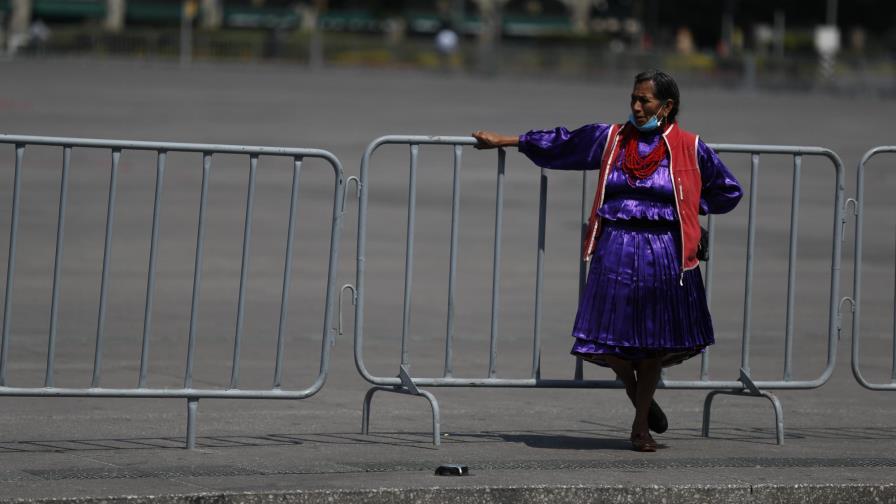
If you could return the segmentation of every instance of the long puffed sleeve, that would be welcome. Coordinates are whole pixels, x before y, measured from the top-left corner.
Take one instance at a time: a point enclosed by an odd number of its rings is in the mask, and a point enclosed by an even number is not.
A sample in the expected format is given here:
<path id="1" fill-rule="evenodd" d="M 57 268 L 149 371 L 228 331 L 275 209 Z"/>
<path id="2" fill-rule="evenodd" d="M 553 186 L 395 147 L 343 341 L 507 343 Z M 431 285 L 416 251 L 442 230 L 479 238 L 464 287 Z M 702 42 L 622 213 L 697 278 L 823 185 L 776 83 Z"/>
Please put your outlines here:
<path id="1" fill-rule="evenodd" d="M 702 183 L 700 202 L 700 214 L 704 215 L 709 213 L 716 214 L 726 213 L 732 210 L 739 202 L 743 194 L 742 188 L 737 180 L 720 159 L 717 154 L 702 141 L 698 139 L 698 162 L 701 173 Z"/>
<path id="2" fill-rule="evenodd" d="M 596 123 L 583 126 L 570 132 L 562 126 L 551 130 L 534 130 L 519 136 L 519 151 L 524 154 L 537 165 L 544 168 L 567 170 L 593 170 L 598 169 L 606 143 L 609 125 Z"/>

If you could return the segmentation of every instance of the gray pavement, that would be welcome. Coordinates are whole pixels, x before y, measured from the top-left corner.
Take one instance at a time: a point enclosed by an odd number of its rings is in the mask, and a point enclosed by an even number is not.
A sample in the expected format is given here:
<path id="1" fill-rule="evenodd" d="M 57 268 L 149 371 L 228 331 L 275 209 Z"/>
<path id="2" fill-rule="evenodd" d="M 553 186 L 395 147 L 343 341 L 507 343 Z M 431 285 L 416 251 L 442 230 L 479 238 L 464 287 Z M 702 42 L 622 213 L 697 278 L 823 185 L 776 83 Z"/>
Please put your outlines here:
<path id="1" fill-rule="evenodd" d="M 763 398 L 716 398 L 710 439 L 699 436 L 704 392 L 664 390 L 657 395 L 672 424 L 656 454 L 633 454 L 626 441 L 631 413 L 619 390 L 432 389 L 442 406 L 442 448 L 431 447 L 429 407 L 422 399 L 383 393 L 374 400 L 371 436 L 360 435 L 361 400 L 368 386 L 355 369 L 351 343 L 353 318 L 347 311 L 325 388 L 305 401 L 200 400 L 198 450 L 183 450 L 187 401 L 147 399 L 0 398 L 0 501 L 66 499 L 142 502 L 636 502 L 896 502 L 894 395 L 862 389 L 849 373 L 849 316 L 845 316 L 834 376 L 819 390 L 777 392 L 784 406 L 785 445 L 776 447 L 772 409 Z M 54 59 L 0 62 L 0 133 L 309 147 L 332 150 L 352 176 L 368 141 L 385 134 L 466 134 L 477 128 L 511 132 L 625 118 L 629 86 L 534 79 L 479 80 L 460 76 L 380 70 L 334 69 L 313 73 L 293 66 L 201 64 L 185 69 L 162 63 Z M 683 89 L 682 123 L 709 142 L 820 145 L 835 149 L 846 165 L 847 195 L 854 195 L 855 162 L 871 146 L 892 144 L 890 101 L 802 94 L 745 94 L 714 89 Z M 82 387 L 90 384 L 108 171 L 107 153 L 75 151 L 60 306 L 57 384 Z M 56 149 L 28 149 L 8 372 L 9 385 L 41 386 L 44 376 L 61 153 Z M 372 170 L 364 363 L 377 375 L 394 376 L 398 368 L 407 173 L 407 150 L 389 147 L 376 155 Z M 243 163 L 224 157 L 213 173 L 195 381 L 199 387 L 225 387 L 230 377 L 246 179 Z M 154 166 L 152 156 L 124 153 L 112 265 L 112 293 L 102 386 L 135 386 L 138 366 Z M 172 155 L 166 185 L 150 373 L 152 386 L 176 387 L 182 384 L 198 198 L 198 157 Z M 413 376 L 438 376 L 443 360 L 450 197 L 450 157 L 446 151 L 422 149 L 410 347 Z M 487 375 L 495 153 L 465 153 L 455 369 L 458 377 Z M 290 166 L 263 162 L 260 172 L 240 386 L 271 387 Z M 502 377 L 527 377 L 530 368 L 537 208 L 537 170 L 516 152 L 509 153 L 498 371 Z M 794 374 L 798 378 L 814 379 L 824 366 L 831 249 L 833 170 L 820 160 L 805 160 L 802 185 Z M 781 378 L 791 160 L 762 157 L 751 366 L 755 379 Z M 317 372 L 322 317 L 321 294 L 333 174 L 311 162 L 304 173 L 285 388 L 304 388 Z M 576 304 L 579 175 L 550 173 L 542 377 L 572 377 L 568 332 Z M 889 382 L 892 348 L 893 240 L 887 161 L 876 162 L 866 202 L 868 225 L 881 232 L 866 233 L 862 367 L 871 380 Z M 718 342 L 709 362 L 713 379 L 737 378 L 743 309 L 746 204 L 718 221 L 713 312 Z M 5 269 L 13 148 L 3 145 L 0 149 L 0 258 Z M 350 197 L 342 240 L 339 283 L 354 282 L 356 205 Z M 840 295 L 851 295 L 853 224 L 848 223 Z M 445 462 L 468 464 L 471 476 L 435 477 L 434 468 Z M 724 157 L 745 185 L 749 180 L 748 158 Z M 670 378 L 695 378 L 697 361 L 670 370 Z M 587 377 L 610 378 L 604 370 L 586 369 Z"/>

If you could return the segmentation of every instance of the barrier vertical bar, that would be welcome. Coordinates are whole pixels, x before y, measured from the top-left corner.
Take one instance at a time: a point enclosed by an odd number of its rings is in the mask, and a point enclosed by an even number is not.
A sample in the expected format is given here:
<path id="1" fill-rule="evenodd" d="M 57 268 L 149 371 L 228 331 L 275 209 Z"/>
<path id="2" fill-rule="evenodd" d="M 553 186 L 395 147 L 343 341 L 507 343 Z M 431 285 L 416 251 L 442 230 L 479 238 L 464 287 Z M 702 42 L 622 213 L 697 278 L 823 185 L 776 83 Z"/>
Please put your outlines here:
<path id="1" fill-rule="evenodd" d="M 115 147 L 112 151 L 112 163 L 110 177 L 108 197 L 104 249 L 101 278 L 101 284 L 94 358 L 93 374 L 90 387 L 99 387 L 101 363 L 107 304 L 109 265 L 111 254 L 111 247 L 115 205 L 117 172 L 121 153 L 121 149 Z"/>
<path id="2" fill-rule="evenodd" d="M 864 192 L 864 178 L 865 164 L 869 158 L 869 152 L 866 152 L 858 163 L 857 170 L 855 207 L 856 224 L 855 233 L 855 245 L 853 261 L 853 295 L 851 368 L 854 378 L 865 387 L 865 382 L 860 373 L 860 356 L 861 313 L 863 245 L 864 214 L 863 210 Z M 894 323 L 896 323 L 896 314 L 894 314 Z M 893 309 L 896 310 L 896 302 Z"/>
<path id="3" fill-rule="evenodd" d="M 714 240 L 715 224 L 715 215 L 710 213 L 707 217 L 708 247 L 710 254 L 707 261 L 705 261 L 705 291 L 708 306 L 711 306 L 713 282 L 713 270 L 714 260 L 712 254 Z"/>
<path id="4" fill-rule="evenodd" d="M 402 326 L 401 345 L 401 365 L 407 367 L 409 364 L 408 360 L 407 339 L 409 328 L 414 250 L 414 235 L 416 204 L 416 178 L 419 144 L 411 144 L 410 149 L 410 167 L 408 191 L 408 206 L 406 248 L 405 273 Z"/>
<path id="5" fill-rule="evenodd" d="M 53 280 L 51 300 L 50 323 L 47 356 L 47 364 L 45 378 L 45 387 L 49 388 L 54 386 L 54 375 L 55 343 L 57 332 L 59 289 L 64 243 L 65 210 L 67 197 L 68 174 L 70 166 L 72 148 L 68 146 L 63 146 L 63 162 L 58 213 L 56 247 L 54 261 Z"/>
<path id="6" fill-rule="evenodd" d="M 831 278 L 829 300 L 828 329 L 828 341 L 827 364 L 821 378 L 822 382 L 826 382 L 832 374 L 836 363 L 837 343 L 839 338 L 838 321 L 839 293 L 843 231 L 842 223 L 846 222 L 844 218 L 843 195 L 845 190 L 843 165 L 839 157 L 832 153 L 829 157 L 835 166 L 836 178 L 834 197 L 835 203 L 832 236 L 833 242 L 831 260 Z"/>
<path id="7" fill-rule="evenodd" d="M 15 269 L 15 259 L 19 213 L 19 206 L 21 182 L 21 170 L 23 165 L 25 148 L 25 144 L 15 144 L 15 161 L 11 216 L 10 221 L 10 228 L 9 249 L 7 261 L 7 273 L 5 289 L 2 334 L 2 340 L 0 340 L 0 386 L 6 386 L 6 366 L 8 355 L 9 336 L 11 324 L 12 292 Z"/>
<path id="8" fill-rule="evenodd" d="M 329 368 L 331 350 L 335 344 L 336 331 L 332 325 L 334 302 L 336 290 L 335 284 L 337 264 L 339 253 L 339 236 L 342 230 L 342 223 L 346 189 L 346 185 L 341 164 L 335 156 L 327 158 L 335 170 L 334 183 L 334 196 L 332 210 L 332 223 L 330 231 L 330 251 L 327 268 L 327 285 L 324 303 L 324 318 L 322 332 L 320 362 L 318 378 L 310 389 L 316 391 L 323 387 Z M 357 291 L 353 291 L 354 298 Z"/>
<path id="9" fill-rule="evenodd" d="M 279 319 L 273 388 L 280 388 L 282 381 L 282 371 L 284 340 L 284 335 L 287 321 L 288 301 L 290 286 L 291 268 L 294 238 L 295 220 L 295 215 L 298 201 L 299 179 L 302 163 L 301 156 L 294 159 L 287 238 L 284 266 L 284 273 L 282 286 L 280 315 Z"/>
<path id="10" fill-rule="evenodd" d="M 167 152 L 160 149 L 157 153 L 157 170 L 154 196 L 153 217 L 151 235 L 144 317 L 140 365 L 138 380 L 138 387 L 142 388 L 146 386 L 148 367 L 149 339 L 151 334 L 152 312 L 154 297 L 156 268 L 160 221 L 161 197 L 167 158 Z"/>
<path id="11" fill-rule="evenodd" d="M 893 318 L 894 324 L 893 333 L 892 360 L 891 381 L 896 383 L 896 303 L 894 303 L 893 312 Z M 896 271 L 894 271 L 894 296 L 896 296 Z"/>
<path id="12" fill-rule="evenodd" d="M 708 249 L 710 253 L 709 257 L 705 264 L 705 290 L 707 303 L 707 307 L 711 308 L 713 281 L 713 269 L 714 261 L 712 256 L 715 228 L 715 220 L 713 214 L 709 214 L 707 221 L 708 239 Z M 700 380 L 708 380 L 709 356 L 709 348 L 705 348 L 701 356 L 700 375 Z"/>
<path id="13" fill-rule="evenodd" d="M 458 238 L 460 194 L 460 182 L 459 178 L 462 155 L 462 145 L 454 145 L 454 159 L 452 201 L 452 215 L 450 241 L 450 257 L 448 287 L 448 298 L 445 351 L 444 376 L 450 378 L 453 374 L 453 348 L 455 309 L 455 290 Z"/>
<path id="14" fill-rule="evenodd" d="M 864 179 L 865 165 L 876 149 L 872 149 L 864 154 L 857 166 L 856 197 L 854 201 L 856 222 L 855 233 L 855 245 L 853 261 L 852 343 L 851 354 L 851 369 L 854 377 L 863 387 L 870 388 L 874 387 L 862 377 L 860 369 L 860 350 L 862 294 L 863 235 L 864 221 L 863 203 L 864 199 Z M 896 321 L 896 313 L 894 313 L 894 321 Z M 893 309 L 896 310 L 896 302 Z"/>
<path id="15" fill-rule="evenodd" d="M 191 388 L 198 318 L 199 297 L 201 289 L 201 276 L 203 260 L 205 221 L 205 214 L 207 202 L 208 182 L 211 166 L 212 154 L 207 152 L 203 154 L 202 180 L 198 221 L 197 240 L 195 259 L 189 330 L 187 356 L 184 384 L 184 388 Z"/>
<path id="16" fill-rule="evenodd" d="M 751 157 L 751 175 L 749 213 L 747 255 L 743 325 L 741 367 L 748 376 L 750 372 L 749 363 L 749 354 L 751 330 L 752 292 L 755 240 L 755 219 L 757 195 L 757 184 L 759 160 L 759 154 L 753 153 Z"/>
<path id="17" fill-rule="evenodd" d="M 581 256 L 588 229 L 588 223 L 590 216 L 588 213 L 590 209 L 587 205 L 587 171 L 582 171 L 581 200 L 581 216 L 580 245 L 578 249 L 579 269 L 579 277 L 577 301 L 581 301 L 585 286 L 587 273 L 586 269 L 587 263 L 582 260 Z M 576 357 L 575 361 L 574 380 L 583 380 L 583 361 L 580 357 Z"/>
<path id="18" fill-rule="evenodd" d="M 358 206 L 355 271 L 356 304 L 355 308 L 354 327 L 353 350 L 355 366 L 361 376 L 367 379 L 372 375 L 365 369 L 363 359 L 364 314 L 365 300 L 366 242 L 367 225 L 368 173 L 370 161 L 373 149 L 369 145 L 363 152 L 359 175 L 359 185 Z"/>
<path id="19" fill-rule="evenodd" d="M 495 235 L 493 259 L 492 296 L 489 367 L 489 377 L 493 379 L 496 375 L 497 341 L 498 327 L 498 314 L 500 310 L 499 294 L 500 286 L 501 244 L 503 217 L 503 196 L 506 161 L 506 151 L 502 148 L 498 148 L 498 160 L 495 221 Z"/>
<path id="20" fill-rule="evenodd" d="M 544 168 L 540 168 L 540 174 L 539 197 L 539 212 L 537 246 L 536 284 L 535 299 L 535 313 L 533 347 L 532 377 L 536 379 L 540 379 L 541 335 L 542 298 L 543 284 L 543 267 L 545 252 L 546 216 L 546 212 L 548 181 Z"/>
<path id="21" fill-rule="evenodd" d="M 198 413 L 198 406 L 199 398 L 188 398 L 188 413 L 187 424 L 186 447 L 188 449 L 195 449 L 196 445 L 196 424 Z"/>
<path id="22" fill-rule="evenodd" d="M 802 155 L 794 155 L 794 162 L 791 210 L 790 235 L 788 266 L 788 281 L 785 338 L 785 363 L 783 379 L 788 382 L 792 377 L 792 349 L 793 343 L 794 309 L 796 290 L 796 272 L 799 198 L 800 190 L 799 186 L 800 180 Z"/>
<path id="23" fill-rule="evenodd" d="M 245 293 L 249 264 L 249 258 L 255 187 L 258 155 L 251 155 L 247 196 L 246 211 L 242 249 L 241 268 L 238 301 L 237 317 L 235 334 L 230 386 L 231 390 L 238 388 L 239 376 L 239 366 L 245 307 Z"/>

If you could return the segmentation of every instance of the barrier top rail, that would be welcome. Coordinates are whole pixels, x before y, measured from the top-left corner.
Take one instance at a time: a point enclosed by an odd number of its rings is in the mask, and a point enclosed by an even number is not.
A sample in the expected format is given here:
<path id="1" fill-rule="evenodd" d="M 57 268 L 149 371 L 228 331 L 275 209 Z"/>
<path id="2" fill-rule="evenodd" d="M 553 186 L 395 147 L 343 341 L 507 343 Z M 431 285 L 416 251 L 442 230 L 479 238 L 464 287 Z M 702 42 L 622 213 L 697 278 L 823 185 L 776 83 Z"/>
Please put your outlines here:
<path id="1" fill-rule="evenodd" d="M 332 153 L 319 149 L 73 138 L 17 135 L 0 135 L 0 144 L 13 144 L 15 148 L 15 167 L 8 261 L 0 354 L 0 396 L 136 397 L 215 398 L 299 399 L 311 396 L 322 388 L 329 368 L 330 350 L 335 340 L 335 330 L 332 326 L 335 291 L 335 278 L 346 183 L 341 163 Z M 68 174 L 71 162 L 71 151 L 74 147 L 111 149 L 112 153 L 100 298 L 92 381 L 90 386 L 82 388 L 56 387 L 54 381 L 55 346 L 61 263 L 63 251 Z M 54 266 L 45 387 L 7 387 L 6 374 L 11 319 L 21 179 L 26 147 L 35 145 L 63 147 L 63 158 Z M 100 380 L 113 224 L 115 212 L 116 180 L 122 150 L 156 150 L 156 181 L 143 326 L 143 334 L 137 388 L 101 387 Z M 197 388 L 192 385 L 192 376 L 197 333 L 199 297 L 201 287 L 207 199 L 213 154 L 235 154 L 249 156 L 249 172 L 238 301 L 230 384 L 225 388 Z M 187 353 L 183 387 L 166 389 L 147 387 L 147 374 L 159 236 L 161 196 L 168 152 L 194 152 L 202 154 L 202 176 Z M 292 183 L 273 385 L 269 390 L 243 390 L 239 388 L 239 371 L 257 165 L 260 156 L 293 157 Z M 281 388 L 284 344 L 300 173 L 303 161 L 307 157 L 324 159 L 334 172 L 334 189 L 326 291 L 319 371 L 312 385 L 302 390 L 285 390 Z"/>
<path id="2" fill-rule="evenodd" d="M 826 157 L 834 162 L 838 170 L 842 170 L 842 162 L 837 154 L 830 149 L 824 147 L 812 146 L 767 145 L 755 144 L 737 144 L 709 143 L 708 146 L 717 152 L 753 154 L 774 154 L 797 155 L 814 155 Z"/>
<path id="3" fill-rule="evenodd" d="M 331 152 L 321 149 L 260 146 L 166 142 L 99 139 L 74 138 L 0 134 L 0 143 L 9 144 L 27 144 L 32 145 L 107 148 L 130 150 L 142 150 L 182 152 L 207 152 L 225 154 L 234 154 L 284 156 L 297 156 L 321 158 L 330 161 L 334 168 L 341 172 L 341 163 Z"/>
<path id="4" fill-rule="evenodd" d="M 739 380 L 707 380 L 705 358 L 700 380 L 662 380 L 659 386 L 668 388 L 715 389 L 744 389 L 750 386 L 771 389 L 802 389 L 819 387 L 829 379 L 834 370 L 839 326 L 838 302 L 841 241 L 845 220 L 843 216 L 843 163 L 835 152 L 824 147 L 734 144 L 709 144 L 716 152 L 751 154 L 751 188 L 756 188 L 760 154 L 791 155 L 794 161 L 794 197 L 792 203 L 788 291 L 787 330 L 785 336 L 785 368 L 783 380 L 752 381 L 749 375 L 749 346 L 752 285 L 752 267 L 755 230 L 756 190 L 751 190 L 749 207 L 748 258 L 741 364 L 742 375 Z M 542 168 L 539 234 L 539 249 L 536 284 L 535 335 L 532 374 L 527 378 L 498 378 L 495 371 L 498 293 L 500 265 L 500 242 L 503 202 L 504 150 L 498 149 L 498 171 L 496 203 L 492 306 L 491 350 L 488 377 L 456 378 L 452 372 L 453 295 L 459 197 L 459 173 L 463 147 L 477 143 L 473 137 L 448 136 L 390 135 L 375 139 L 368 146 L 362 159 L 361 170 L 360 212 L 358 226 L 356 283 L 358 295 L 355 322 L 355 357 L 357 370 L 366 380 L 375 385 L 388 387 L 401 386 L 403 382 L 399 377 L 377 377 L 368 372 L 363 359 L 364 285 L 369 166 L 373 152 L 384 144 L 404 144 L 410 146 L 410 168 L 405 278 L 404 322 L 402 329 L 402 367 L 408 363 L 405 341 L 407 337 L 409 304 L 412 279 L 417 157 L 420 145 L 454 145 L 454 186 L 451 239 L 451 261 L 449 279 L 448 327 L 446 337 L 446 359 L 444 376 L 439 377 L 413 377 L 413 384 L 421 386 L 472 387 L 504 387 L 597 388 L 622 386 L 617 380 L 582 380 L 578 374 L 574 380 L 541 378 L 539 336 L 541 271 L 543 258 L 547 178 Z M 794 380 L 791 375 L 791 363 L 795 285 L 798 203 L 802 156 L 820 156 L 832 161 L 835 173 L 834 203 L 835 207 L 832 228 L 831 289 L 829 303 L 826 367 L 817 378 L 809 380 Z M 707 267 L 707 290 L 709 295 L 711 270 L 711 260 Z M 583 220 L 588 219 L 583 202 Z M 712 232 L 713 221 L 710 215 L 709 225 Z M 585 194 L 583 173 L 583 199 Z"/>
<path id="5" fill-rule="evenodd" d="M 857 172 L 857 193 L 855 202 L 856 224 L 854 265 L 853 294 L 854 298 L 852 302 L 853 311 L 852 330 L 853 335 L 852 354 L 852 371 L 855 378 L 860 385 L 871 390 L 896 390 L 896 330 L 894 330 L 891 378 L 890 383 L 873 383 L 868 381 L 861 372 L 860 365 L 860 337 L 862 277 L 863 240 L 864 220 L 864 175 L 866 163 L 872 158 L 880 154 L 891 153 L 896 153 L 896 146 L 880 146 L 867 151 L 858 163 Z M 894 320 L 896 320 L 896 312 L 894 312 Z M 850 299 L 844 297 L 844 301 Z"/>

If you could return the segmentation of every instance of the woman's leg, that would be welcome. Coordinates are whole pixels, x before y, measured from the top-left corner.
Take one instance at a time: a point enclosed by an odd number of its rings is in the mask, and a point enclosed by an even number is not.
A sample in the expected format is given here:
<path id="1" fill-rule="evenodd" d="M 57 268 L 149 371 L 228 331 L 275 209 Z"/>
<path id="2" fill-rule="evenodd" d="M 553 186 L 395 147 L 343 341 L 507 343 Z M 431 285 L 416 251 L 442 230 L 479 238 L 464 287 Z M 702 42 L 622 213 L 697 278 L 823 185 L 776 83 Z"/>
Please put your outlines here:
<path id="1" fill-rule="evenodd" d="M 649 412 L 660 375 L 662 362 L 660 358 L 647 359 L 636 362 L 629 361 L 611 356 L 606 356 L 605 361 L 613 370 L 625 386 L 626 392 L 636 410 L 635 417 L 633 422 L 631 439 L 635 450 L 651 452 L 656 450 L 656 444 L 649 432 Z"/>
<path id="2" fill-rule="evenodd" d="M 629 361 L 613 356 L 606 356 L 605 361 L 613 370 L 619 380 L 623 382 L 626 393 L 633 405 L 636 406 L 636 397 L 638 384 L 633 363 Z"/>
<path id="3" fill-rule="evenodd" d="M 633 433 L 639 433 L 648 434 L 648 414 L 650 406 L 653 400 L 661 370 L 661 358 L 654 358 L 650 359 L 645 359 L 633 364 L 637 375 L 637 388 L 634 401 L 636 412 L 632 428 Z"/>

